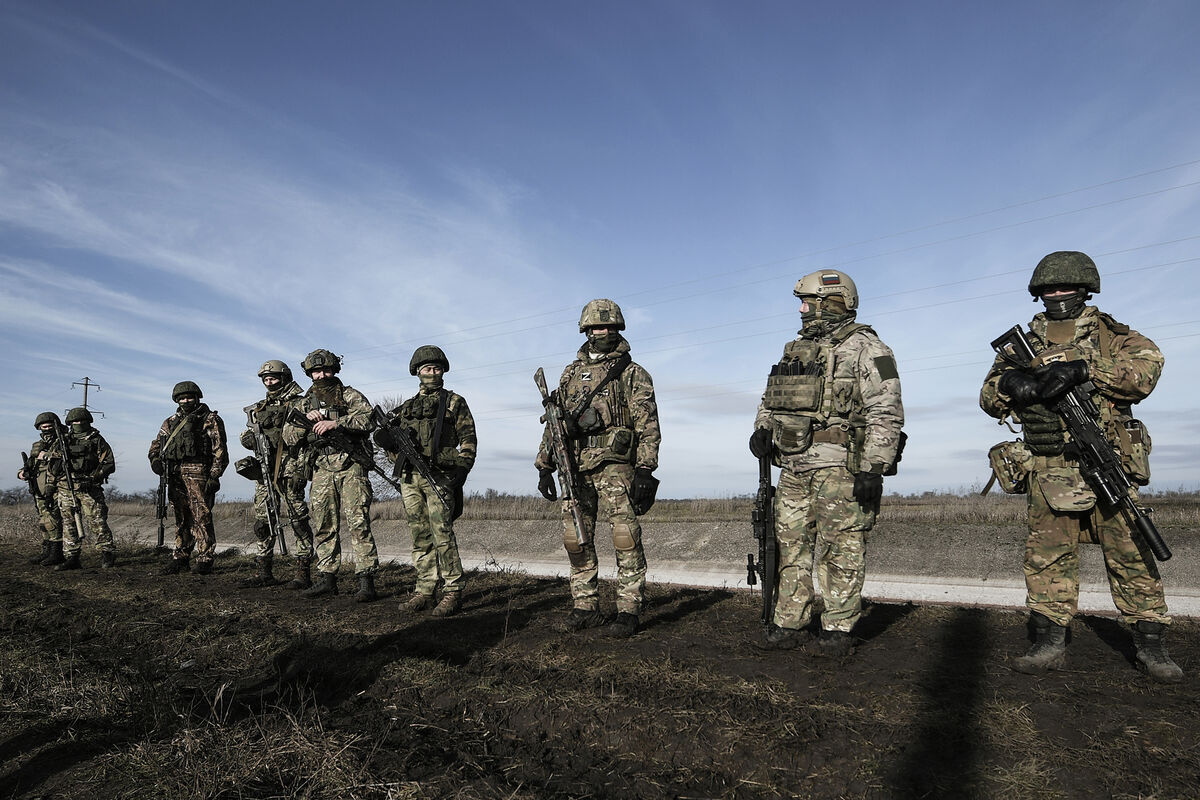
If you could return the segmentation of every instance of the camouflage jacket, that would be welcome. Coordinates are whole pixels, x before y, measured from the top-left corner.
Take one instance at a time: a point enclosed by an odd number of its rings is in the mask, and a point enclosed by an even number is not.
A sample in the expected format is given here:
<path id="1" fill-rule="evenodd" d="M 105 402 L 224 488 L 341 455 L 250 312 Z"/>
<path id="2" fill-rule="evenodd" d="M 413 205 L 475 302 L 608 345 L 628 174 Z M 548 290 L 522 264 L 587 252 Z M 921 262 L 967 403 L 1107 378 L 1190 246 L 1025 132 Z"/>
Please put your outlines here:
<path id="1" fill-rule="evenodd" d="M 304 395 L 293 402 L 292 407 L 304 415 L 313 410 L 321 410 L 327 419 L 337 423 L 337 427 L 323 437 L 291 422 L 285 422 L 281 439 L 289 448 L 304 445 L 311 448 L 310 455 L 314 470 L 339 472 L 355 464 L 368 464 L 374 457 L 368 434 L 374 429 L 371 404 L 363 394 L 335 379 L 334 385 L 319 392 L 314 385 Z M 345 446 L 339 446 L 339 439 Z"/>
<path id="2" fill-rule="evenodd" d="M 445 472 L 460 466 L 470 470 L 475 463 L 477 452 L 477 435 L 474 419 L 464 398 L 455 392 L 443 389 L 422 387 L 418 394 L 407 400 L 389 413 L 389 419 L 396 424 L 412 432 L 415 441 L 430 465 Z M 446 408 L 441 424 L 438 453 L 433 453 L 437 412 L 443 391 L 446 395 Z M 388 452 L 389 458 L 394 462 L 397 454 Z"/>
<path id="3" fill-rule="evenodd" d="M 896 461 L 904 418 L 899 377 L 893 353 L 870 328 L 850 320 L 835 330 L 816 337 L 806 337 L 803 332 L 786 346 L 778 368 L 774 369 L 756 416 L 755 428 L 772 430 L 775 464 L 795 472 L 842 465 L 853 472 L 866 471 L 881 473 Z M 769 399 L 776 372 L 802 372 L 811 379 L 809 402 L 785 408 Z"/>
<path id="4" fill-rule="evenodd" d="M 294 380 L 272 392 L 268 392 L 267 397 L 250 406 L 255 419 L 262 428 L 271 445 L 272 462 L 269 466 L 269 473 L 277 475 L 289 475 L 293 473 L 296 466 L 304 463 L 308 456 L 304 441 L 290 447 L 285 445 L 280 448 L 285 420 L 288 412 L 294 403 L 305 394 Z M 243 447 L 255 453 L 255 434 L 248 426 L 242 433 L 239 440 Z"/>
<path id="5" fill-rule="evenodd" d="M 651 375 L 637 363 L 630 361 L 618 377 L 609 382 L 592 398 L 589 408 L 595 423 L 572 441 L 578 468 L 586 473 L 607 463 L 632 463 L 636 468 L 657 469 L 661 434 L 656 401 Z M 560 379 L 557 395 L 568 414 L 576 410 L 580 401 L 605 374 L 608 367 L 630 352 L 629 342 L 622 337 L 616 349 L 609 354 L 592 354 L 586 344 L 578 351 L 576 360 L 566 367 Z M 544 431 L 535 464 L 539 470 L 553 468 L 548 432 Z"/>
<path id="6" fill-rule="evenodd" d="M 1037 314 L 1030 323 L 1030 340 L 1039 356 L 1035 364 L 1064 359 L 1069 360 L 1081 359 L 1087 362 L 1090 379 L 1097 389 L 1095 397 L 1100 411 L 1102 425 L 1112 441 L 1117 441 L 1116 429 L 1118 423 L 1132 418 L 1130 407 L 1150 394 L 1160 378 L 1164 364 L 1163 354 L 1151 340 L 1092 306 L 1086 306 L 1077 319 L 1055 322 L 1048 320 L 1044 313 Z M 1039 403 L 1022 410 L 1013 405 L 1010 398 L 999 391 L 998 384 L 1002 374 L 1015 367 L 997 356 L 980 391 L 980 407 L 990 416 L 1000 419 L 1011 415 L 1024 424 L 1022 417 L 1047 416 L 1048 410 Z M 1062 435 L 1069 440 L 1064 428 Z"/>
<path id="7" fill-rule="evenodd" d="M 151 443 L 148 453 L 148 458 L 152 464 L 162 461 L 164 447 L 169 446 L 172 435 L 185 436 L 189 433 L 179 428 L 184 425 L 195 425 L 195 432 L 194 453 L 180 460 L 183 464 L 206 466 L 209 478 L 220 478 L 229 464 L 229 454 L 224 423 L 217 412 L 202 403 L 188 415 L 178 410 L 163 422 L 157 436 Z"/>

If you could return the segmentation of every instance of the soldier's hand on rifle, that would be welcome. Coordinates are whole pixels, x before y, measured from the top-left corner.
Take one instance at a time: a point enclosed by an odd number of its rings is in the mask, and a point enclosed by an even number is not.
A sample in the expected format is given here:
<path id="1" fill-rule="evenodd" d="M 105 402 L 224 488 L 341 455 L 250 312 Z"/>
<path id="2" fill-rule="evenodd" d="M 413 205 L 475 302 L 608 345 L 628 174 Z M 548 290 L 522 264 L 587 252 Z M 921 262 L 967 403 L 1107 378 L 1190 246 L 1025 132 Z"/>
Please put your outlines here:
<path id="1" fill-rule="evenodd" d="M 337 428 L 337 422 L 333 420 L 322 419 L 313 425 L 313 432 L 320 436 L 325 434 Z"/>
<path id="2" fill-rule="evenodd" d="M 391 428 L 381 427 L 374 432 L 373 437 L 375 443 L 384 450 L 393 453 L 398 451 L 399 447 L 393 435 Z"/>
<path id="3" fill-rule="evenodd" d="M 1027 406 L 1039 400 L 1042 396 L 1039 378 L 1020 369 L 1010 369 L 1002 374 L 997 385 L 1000 392 L 1010 397 L 1017 406 Z"/>
<path id="4" fill-rule="evenodd" d="M 556 501 L 558 498 L 557 488 L 555 482 L 553 470 L 547 469 L 540 469 L 539 473 L 538 490 L 544 498 L 550 501 Z"/>
<path id="5" fill-rule="evenodd" d="M 249 430 L 245 430 L 240 436 L 239 441 L 244 448 L 248 450 L 254 450 L 256 445 L 256 438 L 253 432 Z"/>
<path id="6" fill-rule="evenodd" d="M 1058 397 L 1078 385 L 1085 382 L 1089 379 L 1089 369 L 1086 361 L 1080 359 L 1063 362 L 1055 362 L 1045 366 L 1039 385 L 1039 391 L 1042 397 L 1049 399 Z"/>
<path id="7" fill-rule="evenodd" d="M 772 441 L 772 434 L 769 429 L 759 428 L 754 431 L 750 437 L 749 442 L 749 448 L 752 454 L 757 458 L 762 458 L 769 455 L 771 451 Z"/>
<path id="8" fill-rule="evenodd" d="M 861 472 L 855 474 L 855 480 L 853 490 L 853 497 L 860 505 L 869 506 L 879 502 L 882 496 L 883 480 L 882 474 L 871 472 Z"/>

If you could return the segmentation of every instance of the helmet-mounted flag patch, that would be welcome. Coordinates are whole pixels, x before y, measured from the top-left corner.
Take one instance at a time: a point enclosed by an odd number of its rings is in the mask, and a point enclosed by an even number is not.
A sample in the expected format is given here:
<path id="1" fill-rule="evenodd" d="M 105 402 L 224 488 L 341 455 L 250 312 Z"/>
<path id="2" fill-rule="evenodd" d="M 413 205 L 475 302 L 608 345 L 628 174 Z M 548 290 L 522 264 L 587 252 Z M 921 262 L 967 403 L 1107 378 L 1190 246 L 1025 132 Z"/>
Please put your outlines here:
<path id="1" fill-rule="evenodd" d="M 826 273 L 821 275 L 821 282 L 822 286 L 827 286 L 840 285 L 841 281 L 841 277 L 839 273 Z"/>

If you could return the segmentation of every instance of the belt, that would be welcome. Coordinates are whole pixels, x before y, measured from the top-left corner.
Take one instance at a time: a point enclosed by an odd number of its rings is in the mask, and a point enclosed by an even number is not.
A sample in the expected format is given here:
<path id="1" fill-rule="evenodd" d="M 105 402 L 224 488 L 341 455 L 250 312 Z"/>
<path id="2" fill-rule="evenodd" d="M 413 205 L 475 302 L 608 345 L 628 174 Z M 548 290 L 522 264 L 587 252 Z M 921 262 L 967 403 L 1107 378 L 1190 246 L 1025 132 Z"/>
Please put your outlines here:
<path id="1" fill-rule="evenodd" d="M 812 435 L 812 441 L 815 443 L 827 443 L 843 445 L 848 444 L 850 440 L 850 435 L 848 431 L 839 427 L 835 427 L 816 431 Z"/>

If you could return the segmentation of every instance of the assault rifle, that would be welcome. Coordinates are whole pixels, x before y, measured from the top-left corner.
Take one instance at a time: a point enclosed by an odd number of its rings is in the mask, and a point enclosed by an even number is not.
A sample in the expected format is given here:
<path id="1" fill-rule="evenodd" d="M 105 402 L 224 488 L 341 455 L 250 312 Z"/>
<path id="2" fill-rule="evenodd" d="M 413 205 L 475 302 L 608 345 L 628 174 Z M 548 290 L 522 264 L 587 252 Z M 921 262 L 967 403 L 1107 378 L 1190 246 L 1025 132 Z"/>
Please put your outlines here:
<path id="1" fill-rule="evenodd" d="M 773 619 L 778 590 L 777 580 L 778 558 L 778 544 L 775 533 L 775 518 L 774 503 L 776 488 L 772 483 L 771 468 L 771 457 L 769 453 L 759 458 L 759 486 L 752 514 L 753 534 L 758 543 L 759 553 L 757 563 L 753 553 L 747 555 L 747 584 L 753 588 L 761 578 L 762 586 L 762 610 L 761 617 L 763 624 L 769 626 Z"/>
<path id="2" fill-rule="evenodd" d="M 336 449 L 350 456 L 353 461 L 381 477 L 398 491 L 402 491 L 402 485 L 392 478 L 374 461 L 369 444 L 364 447 L 353 441 L 342 431 L 336 428 L 318 437 L 324 442 Z M 303 413 L 298 408 L 292 407 L 285 421 L 312 433 L 314 423 Z"/>
<path id="3" fill-rule="evenodd" d="M 378 404 L 372 411 L 372 419 L 378 428 L 387 432 L 397 448 L 398 453 L 392 477 L 401 478 L 405 464 L 411 464 L 429 484 L 443 505 L 448 516 L 454 515 L 454 502 L 445 489 L 435 478 L 429 463 L 410 437 L 408 429 L 392 421 Z"/>
<path id="4" fill-rule="evenodd" d="M 38 489 L 36 477 L 36 463 L 31 459 L 27 453 L 21 452 L 22 464 L 22 471 L 24 475 L 24 479 L 33 498 L 37 499 L 41 499 L 42 495 Z"/>
<path id="5" fill-rule="evenodd" d="M 563 410 L 556 397 L 549 392 L 543 369 L 539 367 L 535 373 L 534 380 L 542 396 L 542 402 L 545 412 L 542 418 L 548 429 L 551 454 L 554 461 L 561 497 L 569 504 L 578 544 L 582 546 L 587 544 L 588 540 L 583 519 L 583 512 L 578 498 L 577 469 L 568 440 Z"/>
<path id="6" fill-rule="evenodd" d="M 168 488 L 171 462 L 165 459 L 162 454 L 163 438 L 160 434 L 159 441 L 158 458 L 161 465 L 161 472 L 155 498 L 155 509 L 158 528 L 157 548 L 160 552 L 165 549 L 165 528 L 169 499 Z"/>
<path id="7" fill-rule="evenodd" d="M 73 474 L 70 465 L 70 459 L 64 435 L 66 427 L 56 423 L 54 429 L 60 453 L 64 479 L 66 484 L 67 490 L 71 497 L 74 524 L 75 524 L 78 538 L 82 539 L 85 532 L 82 521 L 81 508 Z"/>
<path id="8" fill-rule="evenodd" d="M 1129 524 L 1139 532 L 1157 559 L 1163 562 L 1173 555 L 1148 515 L 1149 510 L 1141 508 L 1130 495 L 1133 485 L 1122 466 L 1120 456 L 1098 423 L 1099 411 L 1090 394 L 1096 388 L 1090 380 L 1071 389 L 1053 403 L 1052 410 L 1061 416 L 1077 453 L 1081 475 L 1104 505 L 1117 508 Z M 1021 326 L 1017 325 L 990 343 L 992 347 L 1006 362 L 1028 371 L 1031 363 L 1037 355 Z"/>
<path id="9" fill-rule="evenodd" d="M 247 425 L 254 438 L 254 454 L 259 463 L 265 491 L 265 502 L 268 526 L 272 536 L 278 541 L 280 552 L 285 557 L 288 553 L 280 515 L 280 492 L 275 484 L 272 468 L 272 445 L 256 415 L 257 404 L 253 404 L 242 409 L 247 415 Z M 289 520 L 293 525 L 294 514 L 289 501 Z"/>

